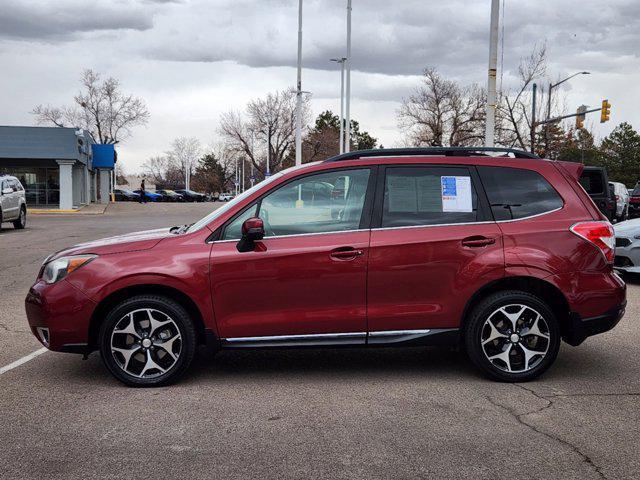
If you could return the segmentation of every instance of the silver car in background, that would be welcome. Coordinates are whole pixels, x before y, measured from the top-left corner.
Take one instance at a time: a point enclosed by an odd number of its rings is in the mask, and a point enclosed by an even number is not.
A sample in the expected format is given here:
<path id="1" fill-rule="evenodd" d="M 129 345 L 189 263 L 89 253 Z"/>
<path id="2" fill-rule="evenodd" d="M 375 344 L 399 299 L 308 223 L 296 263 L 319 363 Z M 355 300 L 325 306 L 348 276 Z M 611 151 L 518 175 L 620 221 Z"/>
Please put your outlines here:
<path id="1" fill-rule="evenodd" d="M 21 229 L 25 228 L 27 211 L 25 193 L 23 186 L 17 178 L 12 176 L 0 174 L 0 230 L 3 222 L 12 222 L 15 229 Z"/>
<path id="2" fill-rule="evenodd" d="M 640 218 L 618 223 L 614 225 L 616 250 L 615 248 L 615 255 L 614 268 L 621 271 L 631 273 L 640 273 Z"/>
<path id="3" fill-rule="evenodd" d="M 629 209 L 630 197 L 629 192 L 627 188 L 623 183 L 615 182 L 609 182 L 609 185 L 613 186 L 616 204 L 616 208 L 614 216 L 617 221 L 620 222 L 627 220 L 629 217 Z"/>

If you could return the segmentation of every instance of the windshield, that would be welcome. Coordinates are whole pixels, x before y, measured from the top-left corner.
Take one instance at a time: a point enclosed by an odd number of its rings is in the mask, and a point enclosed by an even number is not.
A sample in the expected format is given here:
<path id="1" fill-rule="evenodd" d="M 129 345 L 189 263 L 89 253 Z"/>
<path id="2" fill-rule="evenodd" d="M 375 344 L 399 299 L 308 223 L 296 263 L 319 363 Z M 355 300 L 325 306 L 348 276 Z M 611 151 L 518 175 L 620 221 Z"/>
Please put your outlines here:
<path id="1" fill-rule="evenodd" d="M 186 232 L 195 232 L 229 210 L 259 189 L 284 175 L 287 170 L 284 170 L 273 175 L 269 178 L 255 185 L 233 199 L 226 203 L 221 207 L 215 210 L 208 215 L 192 225 Z"/>

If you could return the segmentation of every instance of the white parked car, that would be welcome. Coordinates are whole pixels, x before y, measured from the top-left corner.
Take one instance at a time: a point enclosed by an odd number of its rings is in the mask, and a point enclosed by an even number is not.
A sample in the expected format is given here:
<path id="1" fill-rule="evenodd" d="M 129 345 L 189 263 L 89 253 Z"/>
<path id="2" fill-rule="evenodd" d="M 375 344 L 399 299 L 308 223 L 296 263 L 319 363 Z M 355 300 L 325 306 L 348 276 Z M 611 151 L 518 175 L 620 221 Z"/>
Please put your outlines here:
<path id="1" fill-rule="evenodd" d="M 609 182 L 610 185 L 613 186 L 615 196 L 616 208 L 614 217 L 618 221 L 625 221 L 629 216 L 629 207 L 630 197 L 629 192 L 627 188 L 624 184 L 617 182 Z"/>
<path id="2" fill-rule="evenodd" d="M 615 252 L 614 268 L 629 273 L 640 273 L 640 218 L 638 218 L 618 223 L 614 225 L 615 237 L 615 243 L 616 247 Z"/>
<path id="3" fill-rule="evenodd" d="M 221 193 L 218 198 L 219 201 L 223 202 L 227 202 L 233 199 L 234 197 L 234 195 L 230 193 Z"/>
<path id="4" fill-rule="evenodd" d="M 3 222 L 12 222 L 16 229 L 23 229 L 26 225 L 26 216 L 27 214 L 25 192 L 23 186 L 17 178 L 12 176 L 0 174 L 0 229 Z"/>

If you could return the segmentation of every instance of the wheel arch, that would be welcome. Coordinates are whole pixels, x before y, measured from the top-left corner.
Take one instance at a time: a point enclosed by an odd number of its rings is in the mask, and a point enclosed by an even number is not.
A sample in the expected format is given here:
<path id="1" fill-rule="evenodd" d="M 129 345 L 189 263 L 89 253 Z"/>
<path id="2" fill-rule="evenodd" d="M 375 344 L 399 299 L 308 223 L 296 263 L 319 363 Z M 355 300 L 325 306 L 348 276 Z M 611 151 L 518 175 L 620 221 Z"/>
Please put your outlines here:
<path id="1" fill-rule="evenodd" d="M 141 284 L 121 288 L 111 293 L 99 302 L 95 309 L 90 319 L 88 336 L 88 351 L 96 350 L 98 343 L 98 337 L 100 326 L 108 312 L 119 303 L 128 298 L 139 295 L 149 294 L 165 296 L 175 301 L 185 308 L 194 322 L 194 327 L 196 331 L 198 344 L 204 344 L 208 342 L 208 333 L 205 326 L 202 314 L 196 303 L 185 293 L 173 287 L 164 285 L 154 284 Z"/>
<path id="2" fill-rule="evenodd" d="M 562 337 L 565 338 L 570 332 L 571 328 L 570 307 L 566 298 L 560 289 L 553 284 L 547 281 L 536 277 L 526 276 L 510 276 L 489 282 L 474 293 L 465 306 L 461 320 L 461 332 L 464 332 L 470 314 L 475 306 L 488 296 L 499 291 L 508 290 L 519 290 L 530 293 L 535 295 L 548 304 L 558 320 Z"/>

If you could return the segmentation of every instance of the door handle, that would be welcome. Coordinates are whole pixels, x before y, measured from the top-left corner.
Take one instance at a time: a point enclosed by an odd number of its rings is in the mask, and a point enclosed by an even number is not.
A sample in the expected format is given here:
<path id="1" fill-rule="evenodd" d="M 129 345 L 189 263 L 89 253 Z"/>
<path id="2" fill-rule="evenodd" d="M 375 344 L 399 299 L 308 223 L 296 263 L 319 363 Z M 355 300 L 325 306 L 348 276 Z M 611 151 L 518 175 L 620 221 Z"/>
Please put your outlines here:
<path id="1" fill-rule="evenodd" d="M 358 250 L 351 247 L 345 247 L 336 249 L 331 252 L 330 257 L 337 260 L 352 260 L 359 256 L 363 255 L 364 252 L 362 250 Z"/>
<path id="2" fill-rule="evenodd" d="M 495 239 L 482 236 L 471 236 L 473 237 L 468 237 L 462 240 L 462 245 L 468 247 L 474 248 L 483 247 L 490 245 L 495 244 Z"/>

